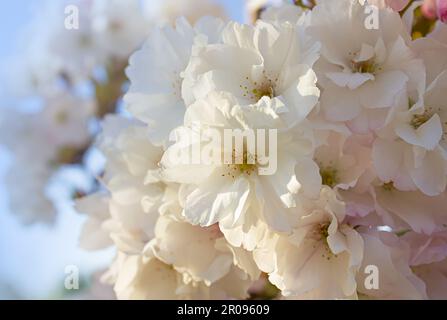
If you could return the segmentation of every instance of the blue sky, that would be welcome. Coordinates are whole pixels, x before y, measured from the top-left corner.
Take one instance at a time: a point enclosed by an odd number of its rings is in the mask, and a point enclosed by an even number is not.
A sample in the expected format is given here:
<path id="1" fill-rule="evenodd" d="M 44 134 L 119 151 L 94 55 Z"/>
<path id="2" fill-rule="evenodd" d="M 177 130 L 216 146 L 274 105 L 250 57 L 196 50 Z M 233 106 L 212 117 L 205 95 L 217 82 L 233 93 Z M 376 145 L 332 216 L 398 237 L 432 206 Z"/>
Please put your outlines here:
<path id="1" fill-rule="evenodd" d="M 29 19 L 30 13 L 29 6 L 30 0 L 15 0 L 2 3 L 2 9 L 0 12 L 0 19 L 1 23 L 0 34 L 0 56 L 4 57 L 7 54 L 11 54 L 13 48 L 13 44 L 17 35 L 17 29 Z"/>
<path id="2" fill-rule="evenodd" d="M 7 297 L 9 290 L 5 290 L 5 286 L 12 286 L 11 290 L 16 292 L 19 297 L 32 298 L 45 298 L 51 292 L 63 288 L 64 266 L 73 264 L 79 266 L 81 274 L 87 275 L 93 270 L 107 265 L 113 254 L 110 250 L 98 253 L 88 253 L 78 248 L 78 237 L 84 218 L 73 211 L 68 203 L 54 227 L 40 226 L 24 227 L 19 224 L 8 210 L 5 195 L 7 187 L 0 182 L 0 299 Z M 16 48 L 15 42 L 18 37 L 21 28 L 29 21 L 38 0 L 16 0 L 14 1 L 4 1 L 0 15 L 0 65 L 4 65 L 5 58 L 14 55 Z M 243 21 L 243 0 L 217 0 L 225 6 L 229 15 L 233 20 Z M 8 158 L 0 147 L 0 177 L 7 171 Z M 0 108 L 5 100 L 0 96 Z M 0 79 L 0 84 L 4 81 L 9 79 Z"/>

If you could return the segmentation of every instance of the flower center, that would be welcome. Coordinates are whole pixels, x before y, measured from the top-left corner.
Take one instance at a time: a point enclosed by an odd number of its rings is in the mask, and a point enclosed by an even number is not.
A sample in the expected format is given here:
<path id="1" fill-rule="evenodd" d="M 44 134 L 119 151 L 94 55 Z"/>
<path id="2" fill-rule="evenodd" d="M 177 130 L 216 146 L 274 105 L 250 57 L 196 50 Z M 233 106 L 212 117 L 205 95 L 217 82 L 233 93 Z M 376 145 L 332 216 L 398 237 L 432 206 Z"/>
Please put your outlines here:
<path id="1" fill-rule="evenodd" d="M 328 168 L 322 168 L 320 169 L 320 173 L 322 180 L 322 184 L 328 186 L 332 188 L 336 185 L 337 185 L 339 180 L 338 177 L 337 171 L 336 169 L 331 167 L 326 167 Z"/>
<path id="2" fill-rule="evenodd" d="M 353 61 L 351 61 L 351 67 L 353 72 L 358 73 L 368 73 L 373 74 L 380 69 L 373 59 L 369 59 L 371 60 L 357 62 Z"/>
<path id="3" fill-rule="evenodd" d="M 320 245 L 323 245 L 323 250 L 321 253 L 321 257 L 327 260 L 331 260 L 333 258 L 337 258 L 338 256 L 332 253 L 328 243 L 329 229 L 330 223 L 328 220 L 327 222 L 323 222 L 318 224 L 314 226 L 309 236 L 315 243 L 314 242 L 313 247 L 316 251 L 316 249 L 320 248 Z"/>
<path id="4" fill-rule="evenodd" d="M 329 224 L 330 223 L 322 223 L 324 224 L 320 224 L 318 228 L 319 234 L 320 234 L 322 239 L 327 239 L 327 238 L 329 235 L 329 230 L 328 232 Z"/>
<path id="5" fill-rule="evenodd" d="M 274 97 L 274 87 L 269 84 L 264 83 L 258 88 L 254 88 L 252 91 L 253 97 L 258 100 L 265 96 L 272 98 Z"/>
<path id="6" fill-rule="evenodd" d="M 323 223 L 316 224 L 313 228 L 310 235 L 310 238 L 317 241 L 326 241 L 327 237 L 329 236 L 329 232 L 328 230 L 330 223 L 328 222 L 321 222 Z"/>
<path id="7" fill-rule="evenodd" d="M 391 180 L 390 182 L 386 183 L 383 184 L 382 187 L 385 191 L 391 191 L 395 190 L 394 184 Z"/>
<path id="8" fill-rule="evenodd" d="M 425 123 L 431 118 L 433 114 L 428 110 L 427 110 L 422 114 L 415 114 L 410 121 L 410 125 L 415 129 L 417 129 Z"/>
<path id="9" fill-rule="evenodd" d="M 257 160 L 257 156 L 251 154 L 246 151 L 244 151 L 241 159 L 236 156 L 236 150 L 233 149 L 232 159 L 232 163 L 226 165 L 228 169 L 227 173 L 221 176 L 228 176 L 234 178 L 241 174 L 246 174 L 250 176 L 252 174 L 256 171 L 258 167 Z"/>
<path id="10" fill-rule="evenodd" d="M 265 97 L 274 98 L 276 95 L 275 88 L 278 82 L 278 78 L 273 79 L 267 76 L 263 70 L 263 79 L 261 82 L 255 81 L 253 82 L 249 81 L 249 77 L 246 77 L 247 82 L 250 82 L 245 85 L 240 84 L 240 87 L 243 91 L 243 96 L 255 102 L 259 101 L 261 98 Z"/>

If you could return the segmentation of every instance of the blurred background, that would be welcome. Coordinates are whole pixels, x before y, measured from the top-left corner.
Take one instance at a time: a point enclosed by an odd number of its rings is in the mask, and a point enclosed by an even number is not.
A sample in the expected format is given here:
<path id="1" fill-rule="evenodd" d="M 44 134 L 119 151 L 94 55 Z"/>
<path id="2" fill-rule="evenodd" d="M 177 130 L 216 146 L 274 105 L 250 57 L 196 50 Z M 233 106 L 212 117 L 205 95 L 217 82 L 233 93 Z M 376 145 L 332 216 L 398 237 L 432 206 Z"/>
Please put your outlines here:
<path id="1" fill-rule="evenodd" d="M 92 252 L 88 252 L 79 248 L 78 240 L 82 225 L 86 217 L 75 212 L 69 190 L 65 186 L 67 180 L 81 186 L 92 184 L 91 178 L 85 176 L 83 172 L 74 168 L 67 168 L 52 179 L 52 195 L 56 202 L 57 215 L 52 224 L 34 223 L 22 223 L 15 215 L 8 199 L 8 193 L 13 186 L 11 182 L 5 183 L 3 177 L 17 168 L 13 167 L 15 160 L 11 151 L 0 145 L 0 299 L 41 299 L 113 297 L 107 289 L 92 287 L 92 276 L 109 265 L 114 253 L 112 249 Z M 38 31 L 30 32 L 29 25 L 39 11 L 41 1 L 31 0 L 17 0 L 13 1 L 3 1 L 0 13 L 0 110 L 5 120 L 12 109 L 19 105 L 25 109 L 33 107 L 33 99 L 27 99 L 26 103 L 16 101 L 15 96 L 9 92 L 10 82 L 15 82 L 17 58 L 25 55 L 23 43 L 40 36 Z M 224 9 L 228 17 L 237 21 L 244 21 L 244 0 L 216 0 Z M 80 289 L 75 292 L 64 290 L 65 268 L 70 265 L 78 266 L 80 274 Z M 1 138 L 8 138 L 7 135 L 13 134 L 13 130 L 0 130 Z M 25 204 L 32 196 L 24 192 L 19 201 Z M 92 163 L 98 166 L 102 165 L 100 157 L 93 157 Z M 10 123 L 6 120 L 0 124 L 4 129 L 6 125 L 14 127 L 15 123 Z M 155 7 L 160 6 L 161 0 L 151 0 L 150 3 Z M 28 164 L 32 166 L 35 159 L 30 155 Z M 22 160 L 22 166 L 27 166 L 27 161 Z M 56 5 L 58 0 L 51 1 Z M 26 175 L 20 177 L 26 180 Z M 98 296 L 94 296 L 97 289 Z M 27 54 L 32 56 L 32 51 Z"/>

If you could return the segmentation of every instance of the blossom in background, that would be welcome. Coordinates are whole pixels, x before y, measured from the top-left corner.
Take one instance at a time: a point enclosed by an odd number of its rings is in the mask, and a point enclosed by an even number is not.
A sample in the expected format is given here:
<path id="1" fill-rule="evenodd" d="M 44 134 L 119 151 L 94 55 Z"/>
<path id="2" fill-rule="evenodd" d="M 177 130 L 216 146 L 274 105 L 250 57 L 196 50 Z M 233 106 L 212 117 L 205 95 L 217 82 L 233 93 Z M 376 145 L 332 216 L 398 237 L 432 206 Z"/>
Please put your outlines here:
<path id="1" fill-rule="evenodd" d="M 210 16 L 225 19 L 226 17 L 226 13 L 223 7 L 215 0 L 165 0 L 157 3 L 152 0 L 143 0 L 143 9 L 149 20 L 171 23 L 171 24 L 180 17 L 184 17 L 192 24 L 194 24 L 204 16 Z"/>
<path id="2" fill-rule="evenodd" d="M 443 0 L 425 0 L 422 6 L 422 11 L 426 17 L 432 19 L 439 18 L 439 20 L 445 23 L 447 22 L 447 1 Z"/>
<path id="3" fill-rule="evenodd" d="M 92 19 L 91 23 L 93 43 L 98 46 L 98 53 L 103 52 L 104 56 L 109 57 L 115 57 L 127 59 L 132 52 L 141 45 L 143 39 L 147 36 L 150 25 L 150 21 L 145 16 L 141 14 L 141 8 L 138 0 L 133 0 L 124 2 L 120 0 L 107 1 L 101 0 L 95 0 L 92 5 L 91 12 Z"/>
<path id="4" fill-rule="evenodd" d="M 380 7 L 389 7 L 396 11 L 401 11 L 409 4 L 410 0 L 359 0 L 362 5 L 366 3 Z"/>
<path id="5" fill-rule="evenodd" d="M 39 7 L 35 16 L 26 27 L 19 42 L 19 55 L 7 64 L 12 66 L 4 71 L 8 81 L 5 91 L 13 105 L 6 110 L 21 107 L 19 113 L 5 111 L 5 125 L 1 127 L 2 136 L 25 141 L 27 147 L 22 149 L 20 144 L 5 142 L 13 154 L 16 166 L 27 163 L 33 152 L 41 154 L 33 157 L 33 164 L 26 170 L 13 170 L 5 177 L 10 185 L 11 211 L 23 216 L 27 222 L 51 221 L 56 214 L 47 191 L 54 177 L 70 165 L 83 170 L 91 177 L 99 172 L 89 172 L 88 159 L 100 121 L 108 114 L 117 112 L 120 107 L 121 99 L 127 79 L 124 70 L 130 55 L 141 46 L 155 25 L 173 21 L 179 14 L 170 10 L 176 6 L 172 2 L 160 1 L 160 6 L 150 15 L 146 10 L 149 2 L 153 5 L 154 1 L 143 2 L 136 0 L 129 1 L 121 0 L 107 1 L 101 0 L 87 1 L 80 0 L 72 2 L 64 1 L 56 3 L 49 1 Z M 191 10 L 188 18 L 192 20 L 208 13 L 224 14 L 219 5 L 204 0 L 200 6 L 197 1 L 185 0 L 181 11 Z M 68 5 L 76 5 L 79 13 L 79 29 L 71 29 L 63 27 L 66 17 L 64 8 Z M 36 104 L 43 106 L 30 117 L 26 111 Z M 81 194 L 88 190 L 77 190 L 77 186 L 69 185 L 72 195 Z M 24 195 L 22 191 L 33 195 L 28 203 L 21 200 Z M 208 30 L 208 25 L 204 22 L 201 29 Z M 176 59 L 175 53 L 171 61 Z"/>
<path id="6" fill-rule="evenodd" d="M 48 183 L 56 167 L 70 163 L 78 148 L 82 148 L 89 142 L 90 136 L 88 127 L 90 118 L 94 111 L 95 103 L 87 99 L 83 99 L 67 94 L 57 92 L 45 98 L 42 111 L 29 114 L 4 108 L 6 122 L 2 123 L 0 131 L 0 141 L 12 154 L 12 162 L 5 177 L 6 183 L 10 186 L 9 190 L 10 204 L 21 221 L 28 224 L 40 221 L 50 223 L 54 221 L 56 211 L 49 197 L 48 188 Z M 23 192 L 28 194 L 27 201 L 23 201 Z"/>
<path id="7" fill-rule="evenodd" d="M 221 15 L 214 5 L 200 1 L 197 8 L 187 1 L 166 4 L 168 24 L 153 25 L 144 9 L 140 15 L 135 2 L 123 7 L 119 1 L 110 6 L 98 0 L 87 17 L 89 42 L 71 53 L 70 60 L 78 69 L 60 65 L 48 74 L 58 80 L 48 85 L 48 77 L 37 77 L 43 83 L 35 88 L 48 104 L 30 117 L 11 112 L 11 117 L 25 126 L 8 125 L 6 130 L 15 134 L 4 142 L 19 157 L 18 168 L 36 153 L 35 161 L 15 174 L 20 183 L 32 174 L 39 178 L 16 191 L 16 201 L 22 189 L 33 195 L 32 203 L 43 208 L 49 203 L 37 201 L 54 168 L 93 148 L 100 150 L 106 162 L 97 174 L 98 186 L 76 201 L 77 210 L 87 216 L 79 244 L 88 251 L 114 247 L 116 256 L 100 280 L 112 286 L 118 299 L 243 299 L 260 297 L 282 299 L 434 299 L 446 297 L 447 153 L 445 142 L 447 73 L 446 26 L 439 20 L 417 40 L 407 18 L 413 12 L 400 13 L 410 1 L 368 1 L 377 6 L 378 29 L 366 27 L 365 1 L 335 0 L 281 4 L 263 11 L 252 24 L 243 24 L 216 17 L 199 17 L 204 10 Z M 82 96 L 77 78 L 86 81 L 94 92 L 94 98 Z M 241 134 L 230 141 L 239 141 L 241 148 L 224 142 L 227 132 Z M 52 95 L 54 88 L 62 88 L 66 95 Z M 376 272 L 376 284 L 371 285 L 370 269 Z M 95 140 L 89 130 L 101 130 Z M 182 11 L 187 18 L 171 19 Z M 27 220 L 36 219 L 28 209 Z M 269 133 L 264 140 L 257 132 Z M 62 49 L 55 56 L 65 57 Z M 125 85 L 124 71 L 130 81 Z M 15 141 L 29 139 L 28 144 Z"/>

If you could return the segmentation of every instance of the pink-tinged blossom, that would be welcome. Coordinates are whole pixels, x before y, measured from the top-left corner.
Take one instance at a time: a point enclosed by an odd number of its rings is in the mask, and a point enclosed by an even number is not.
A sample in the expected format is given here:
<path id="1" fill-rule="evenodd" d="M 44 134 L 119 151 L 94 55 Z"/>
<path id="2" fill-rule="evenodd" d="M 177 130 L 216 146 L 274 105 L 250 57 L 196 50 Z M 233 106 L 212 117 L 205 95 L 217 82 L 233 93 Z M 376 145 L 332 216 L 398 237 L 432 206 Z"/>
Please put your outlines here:
<path id="1" fill-rule="evenodd" d="M 380 7 L 378 8 L 389 7 L 393 9 L 393 10 L 398 12 L 402 10 L 407 6 L 410 1 L 408 0 L 368 0 L 368 4 L 376 6 Z"/>
<path id="2" fill-rule="evenodd" d="M 439 20 L 445 23 L 447 23 L 447 0 L 425 0 L 422 6 L 422 12 L 426 18 L 433 19 L 439 18 Z"/>
<path id="3" fill-rule="evenodd" d="M 437 15 L 440 20 L 445 23 L 447 23 L 447 0 L 437 0 Z"/>
<path id="4" fill-rule="evenodd" d="M 394 10 L 396 11 L 400 11 L 402 10 L 408 5 L 409 1 L 410 0 L 385 0 L 386 4 Z"/>

